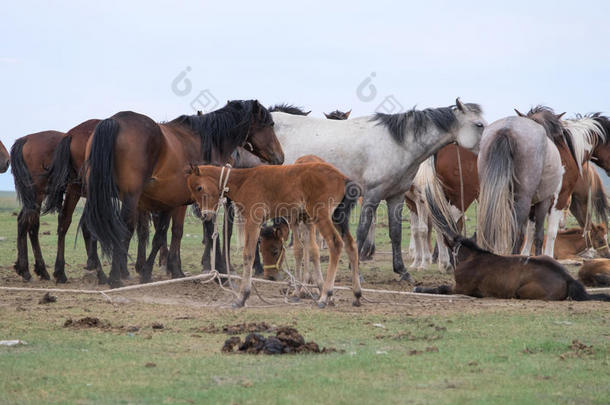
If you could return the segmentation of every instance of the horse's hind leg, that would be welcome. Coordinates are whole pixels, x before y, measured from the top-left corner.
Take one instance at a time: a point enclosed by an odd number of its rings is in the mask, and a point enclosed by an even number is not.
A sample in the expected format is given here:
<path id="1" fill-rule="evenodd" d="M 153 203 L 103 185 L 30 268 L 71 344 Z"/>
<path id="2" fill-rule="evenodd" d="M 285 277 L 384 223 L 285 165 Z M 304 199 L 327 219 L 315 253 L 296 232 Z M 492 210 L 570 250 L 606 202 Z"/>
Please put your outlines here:
<path id="1" fill-rule="evenodd" d="M 135 268 L 137 274 L 141 274 L 146 262 L 146 249 L 149 239 L 149 220 L 150 214 L 145 211 L 140 211 L 138 215 L 137 228 L 137 236 L 138 240 L 137 253 L 137 257 L 136 261 Z"/>
<path id="2" fill-rule="evenodd" d="M 360 257 L 364 259 L 371 256 L 372 252 L 372 247 L 367 243 L 367 239 L 370 227 L 371 227 L 380 201 L 377 197 L 369 194 L 370 195 L 365 195 L 365 199 L 363 201 L 357 232 L 357 236 L 358 250 Z"/>
<path id="3" fill-rule="evenodd" d="M 329 217 L 320 216 L 316 225 L 327 242 L 329 250 L 329 264 L 325 282 L 324 283 L 318 303 L 319 308 L 324 308 L 328 303 L 330 298 L 333 294 L 334 284 L 335 281 L 339 256 L 343 247 L 343 242 L 337 230 Z"/>
<path id="4" fill-rule="evenodd" d="M 87 227 L 85 223 L 82 223 L 81 230 L 86 248 L 87 253 L 88 257 L 86 269 L 89 270 L 96 270 L 97 280 L 100 285 L 108 283 L 108 279 L 106 275 L 103 270 L 102 265 L 97 252 L 97 242 L 92 236 Z"/>
<path id="5" fill-rule="evenodd" d="M 516 212 L 515 229 L 516 235 L 512 235 L 513 245 L 512 250 L 512 254 L 518 254 L 521 250 L 522 245 L 524 240 L 524 236 L 525 226 L 530 212 L 531 202 L 531 197 L 526 196 L 518 199 L 515 203 L 515 214 Z"/>
<path id="6" fill-rule="evenodd" d="M 559 224 L 561 217 L 561 210 L 559 210 L 552 208 L 549 215 L 548 220 L 546 243 L 544 250 L 544 254 L 548 256 L 553 257 L 554 253 L 554 248 L 555 240 L 557 235 Z"/>
<path id="7" fill-rule="evenodd" d="M 18 256 L 14 266 L 15 271 L 26 281 L 31 280 L 31 275 L 29 271 L 28 254 L 28 246 L 27 242 L 29 223 L 29 217 L 35 214 L 33 210 L 26 208 L 22 208 L 18 216 L 18 225 L 17 248 Z"/>
<path id="8" fill-rule="evenodd" d="M 393 266 L 393 271 L 400 275 L 400 279 L 411 282 L 413 281 L 410 275 L 405 268 L 402 257 L 401 247 L 402 237 L 402 209 L 404 202 L 404 195 L 400 194 L 398 195 L 386 200 L 388 204 L 389 232 L 392 244 Z"/>
<path id="9" fill-rule="evenodd" d="M 161 247 L 167 245 L 167 235 L 170 219 L 170 215 L 168 211 L 158 212 L 155 221 L 155 232 L 150 253 L 141 270 L 140 277 L 140 283 L 146 283 L 152 281 L 152 272 L 157 253 Z"/>
<path id="10" fill-rule="evenodd" d="M 356 248 L 356 244 L 351 234 L 348 231 L 343 237 L 344 246 L 348 256 L 350 262 L 350 266 L 352 270 L 352 288 L 355 298 L 353 302 L 353 306 L 360 306 L 361 304 L 360 300 L 362 293 L 358 269 L 359 265 L 358 261 L 358 257 Z"/>
<path id="11" fill-rule="evenodd" d="M 137 213 L 136 205 L 138 200 L 136 196 L 127 193 L 123 198 L 123 202 L 120 213 L 121 219 L 127 228 L 127 232 L 123 236 L 120 246 L 114 248 L 113 250 L 111 270 L 109 275 L 108 282 L 111 288 L 117 288 L 122 286 L 121 279 L 129 275 L 127 268 L 127 259 L 129 243 L 134 231 Z"/>
<path id="12" fill-rule="evenodd" d="M 531 254 L 532 245 L 534 242 L 534 237 L 536 224 L 529 219 L 526 224 L 525 237 L 521 251 L 521 255 L 530 256 Z"/>
<path id="13" fill-rule="evenodd" d="M 28 231 L 32 248 L 35 258 L 35 266 L 34 270 L 37 275 L 42 279 L 46 280 L 50 280 L 50 277 L 46 269 L 46 264 L 45 264 L 40 245 L 39 240 L 40 216 L 40 212 L 38 211 L 32 216 L 30 225 Z"/>
<path id="14" fill-rule="evenodd" d="M 58 233 L 57 252 L 53 276 L 57 283 L 67 283 L 67 277 L 65 273 L 65 236 L 71 224 L 73 213 L 77 203 L 80 198 L 80 195 L 72 191 L 68 187 L 58 220 L 57 235 Z"/>
<path id="15" fill-rule="evenodd" d="M 376 246 L 375 245 L 375 241 L 376 223 L 377 221 L 376 216 L 373 216 L 365 241 L 362 248 L 361 259 L 363 261 L 368 261 L 372 260 L 375 253 Z"/>

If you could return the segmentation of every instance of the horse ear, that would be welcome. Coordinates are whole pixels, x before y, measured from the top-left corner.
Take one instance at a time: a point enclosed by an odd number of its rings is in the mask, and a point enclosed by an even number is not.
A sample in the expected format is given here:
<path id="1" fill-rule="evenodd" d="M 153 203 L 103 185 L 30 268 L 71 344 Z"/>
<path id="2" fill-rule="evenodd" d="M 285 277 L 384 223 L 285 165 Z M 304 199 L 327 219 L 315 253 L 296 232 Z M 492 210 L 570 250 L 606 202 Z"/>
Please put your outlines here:
<path id="1" fill-rule="evenodd" d="M 565 112 L 562 113 L 555 116 L 558 117 L 556 118 L 560 119 L 567 113 Z"/>
<path id="2" fill-rule="evenodd" d="M 323 114 L 324 114 L 327 119 L 331 119 L 330 118 L 329 114 L 328 114 L 324 112 Z"/>
<path id="3" fill-rule="evenodd" d="M 306 116 L 308 116 L 311 112 L 311 110 L 305 113 L 303 114 Z"/>
<path id="4" fill-rule="evenodd" d="M 345 119 L 348 119 L 352 110 L 351 109 L 345 113 Z"/>
<path id="5" fill-rule="evenodd" d="M 197 110 L 197 116 L 202 116 L 203 114 L 202 110 Z"/>
<path id="6" fill-rule="evenodd" d="M 515 108 L 514 110 L 517 115 L 521 117 L 526 117 L 526 115 L 525 115 Z"/>
<path id="7" fill-rule="evenodd" d="M 457 109 L 464 113 L 466 112 L 466 108 L 464 104 L 461 101 L 459 97 L 457 97 L 455 102 Z"/>

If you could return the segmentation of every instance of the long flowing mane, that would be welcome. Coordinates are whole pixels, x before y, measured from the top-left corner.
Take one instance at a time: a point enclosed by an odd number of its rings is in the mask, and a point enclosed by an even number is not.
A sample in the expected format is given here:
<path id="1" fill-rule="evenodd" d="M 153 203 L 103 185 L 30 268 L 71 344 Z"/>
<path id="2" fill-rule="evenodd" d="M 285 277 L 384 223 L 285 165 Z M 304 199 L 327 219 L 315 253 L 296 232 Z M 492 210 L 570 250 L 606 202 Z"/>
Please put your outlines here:
<path id="1" fill-rule="evenodd" d="M 574 146 L 575 156 L 580 167 L 581 164 L 584 160 L 587 153 L 591 152 L 598 143 L 604 143 L 606 138 L 603 128 L 593 117 L 577 115 L 575 119 L 569 119 L 562 121 L 566 133 L 572 140 Z"/>
<path id="2" fill-rule="evenodd" d="M 416 141 L 433 126 L 441 131 L 446 132 L 451 131 L 458 121 L 455 113 L 457 106 L 448 106 L 450 107 L 430 108 L 422 110 L 417 110 L 414 108 L 405 113 L 391 114 L 377 113 L 372 117 L 371 121 L 377 121 L 377 125 L 382 125 L 386 127 L 396 142 L 400 144 L 404 142 L 406 133 L 411 132 Z M 470 111 L 481 114 L 482 110 L 478 104 L 470 103 L 466 103 L 465 105 Z"/>
<path id="3" fill-rule="evenodd" d="M 293 115 L 297 115 L 306 116 L 312 112 L 310 111 L 304 111 L 303 107 L 292 105 L 285 103 L 280 103 L 282 104 L 277 104 L 268 108 L 268 112 L 282 112 Z"/>
<path id="4" fill-rule="evenodd" d="M 210 163 L 213 149 L 224 151 L 231 151 L 245 143 L 249 134 L 248 130 L 253 120 L 259 120 L 262 126 L 273 126 L 273 119 L 269 111 L 255 100 L 230 101 L 221 109 L 202 115 L 183 115 L 169 122 L 168 125 L 186 126 L 199 135 L 201 139 L 202 163 Z M 260 115 L 258 119 L 255 115 L 255 106 L 259 107 Z"/>

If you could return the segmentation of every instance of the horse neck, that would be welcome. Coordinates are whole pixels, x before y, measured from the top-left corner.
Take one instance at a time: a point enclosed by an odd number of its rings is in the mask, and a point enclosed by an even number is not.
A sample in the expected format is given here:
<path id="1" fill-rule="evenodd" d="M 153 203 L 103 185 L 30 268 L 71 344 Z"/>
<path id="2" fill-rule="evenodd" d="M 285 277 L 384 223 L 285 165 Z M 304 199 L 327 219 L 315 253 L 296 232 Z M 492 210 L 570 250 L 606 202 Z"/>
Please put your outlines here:
<path id="1" fill-rule="evenodd" d="M 435 127 L 430 129 L 423 134 L 421 134 L 419 139 L 415 139 L 414 134 L 410 133 L 406 136 L 402 146 L 409 150 L 414 156 L 414 164 L 419 165 L 429 157 L 437 152 L 445 146 L 450 144 L 456 137 L 450 132 L 443 132 Z"/>

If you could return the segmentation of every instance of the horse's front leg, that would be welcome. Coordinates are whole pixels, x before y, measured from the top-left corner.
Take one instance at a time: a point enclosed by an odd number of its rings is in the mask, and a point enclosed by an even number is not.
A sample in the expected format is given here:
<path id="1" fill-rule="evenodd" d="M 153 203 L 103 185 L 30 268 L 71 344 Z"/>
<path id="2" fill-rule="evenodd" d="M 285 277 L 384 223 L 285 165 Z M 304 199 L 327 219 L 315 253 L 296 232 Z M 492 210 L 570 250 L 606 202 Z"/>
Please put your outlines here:
<path id="1" fill-rule="evenodd" d="M 172 235 L 168 257 L 168 270 L 171 274 L 171 278 L 178 278 L 185 277 L 181 269 L 181 259 L 180 257 L 181 241 L 183 234 L 184 222 L 187 206 L 181 206 L 173 209 L 171 214 L 172 224 Z"/>
<path id="2" fill-rule="evenodd" d="M 404 195 L 400 194 L 386 200 L 388 204 L 389 234 L 392 243 L 393 263 L 393 271 L 400 275 L 400 280 L 403 280 L 413 282 L 413 280 L 405 268 L 402 256 L 401 248 L 402 234 L 402 209 L 404 201 Z"/>
<path id="3" fill-rule="evenodd" d="M 377 210 L 380 200 L 378 196 L 374 193 L 366 193 L 364 196 L 357 232 L 357 240 L 358 250 L 360 258 L 365 257 L 371 253 L 371 246 L 367 244 L 367 239 L 372 222 Z"/>
<path id="4" fill-rule="evenodd" d="M 251 292 L 251 286 L 252 266 L 256 247 L 260 231 L 260 224 L 253 222 L 247 222 L 245 226 L 245 237 L 243 253 L 243 271 L 239 296 L 233 303 L 233 308 L 239 308 L 244 306 L 246 301 L 249 297 Z"/>

